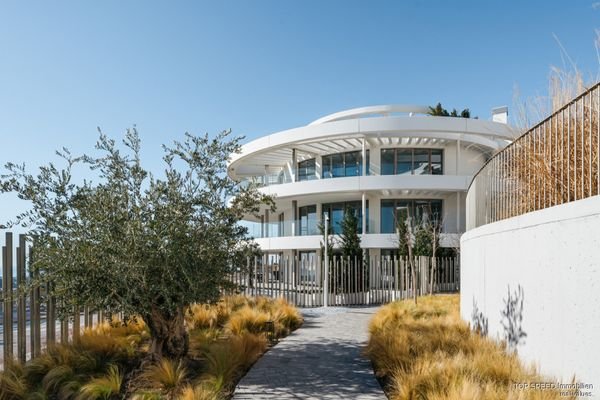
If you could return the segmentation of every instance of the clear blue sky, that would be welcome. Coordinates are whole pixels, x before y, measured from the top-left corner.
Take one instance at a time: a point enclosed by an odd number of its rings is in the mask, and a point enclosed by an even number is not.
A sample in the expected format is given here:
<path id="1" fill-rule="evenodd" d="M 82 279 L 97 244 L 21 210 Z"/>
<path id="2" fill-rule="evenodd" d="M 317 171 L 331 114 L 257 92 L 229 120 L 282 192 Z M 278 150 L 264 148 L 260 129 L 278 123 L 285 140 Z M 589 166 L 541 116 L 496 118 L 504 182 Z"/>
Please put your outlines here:
<path id="1" fill-rule="evenodd" d="M 430 105 L 440 101 L 448 108 L 470 108 L 479 118 L 488 118 L 492 106 L 511 105 L 516 84 L 524 97 L 545 93 L 550 65 L 561 65 L 561 55 L 553 34 L 557 36 L 581 70 L 591 75 L 597 73 L 599 64 L 594 46 L 595 29 L 600 28 L 600 5 L 590 1 L 333 1 L 154 1 L 0 1 L 0 165 L 7 161 L 24 162 L 31 166 L 53 159 L 53 149 L 66 145 L 75 152 L 89 151 L 97 138 L 96 126 L 116 138 L 128 127 L 137 124 L 144 142 L 144 157 L 151 169 L 159 170 L 160 145 L 182 137 L 184 132 L 201 133 L 230 129 L 251 139 L 275 131 L 303 125 L 323 115 L 348 108 L 385 103 L 410 103 Z M 12 213 L 12 200 L 0 197 L 0 221 Z"/>

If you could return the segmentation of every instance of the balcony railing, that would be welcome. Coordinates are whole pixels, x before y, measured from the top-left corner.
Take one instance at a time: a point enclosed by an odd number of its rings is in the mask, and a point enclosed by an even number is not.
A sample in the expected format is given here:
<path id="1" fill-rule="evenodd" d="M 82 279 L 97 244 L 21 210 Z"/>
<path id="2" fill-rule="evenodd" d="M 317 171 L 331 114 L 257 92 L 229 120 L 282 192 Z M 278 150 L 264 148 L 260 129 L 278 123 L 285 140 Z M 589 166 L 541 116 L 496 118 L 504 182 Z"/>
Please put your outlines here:
<path id="1" fill-rule="evenodd" d="M 254 238 L 301 236 L 306 236 L 321 235 L 317 225 L 303 228 L 298 220 L 294 225 L 294 220 L 285 220 L 266 223 L 251 221 L 243 221 L 243 226 L 248 227 L 248 235 Z M 379 226 L 378 221 L 369 221 L 367 232 L 368 234 L 379 233 Z M 295 226 L 296 232 L 293 232 Z"/>
<path id="2" fill-rule="evenodd" d="M 269 174 L 250 177 L 244 178 L 241 182 L 242 185 L 247 185 L 254 184 L 258 186 L 258 187 L 262 187 L 287 183 L 291 183 L 292 181 L 291 177 L 287 176 L 284 174 L 279 173 L 277 174 Z"/>
<path id="3" fill-rule="evenodd" d="M 486 224 L 530 212 L 600 194 L 599 156 L 600 152 L 600 83 L 595 85 L 525 133 L 489 160 L 476 175 L 470 186 L 467 197 L 467 230 Z"/>

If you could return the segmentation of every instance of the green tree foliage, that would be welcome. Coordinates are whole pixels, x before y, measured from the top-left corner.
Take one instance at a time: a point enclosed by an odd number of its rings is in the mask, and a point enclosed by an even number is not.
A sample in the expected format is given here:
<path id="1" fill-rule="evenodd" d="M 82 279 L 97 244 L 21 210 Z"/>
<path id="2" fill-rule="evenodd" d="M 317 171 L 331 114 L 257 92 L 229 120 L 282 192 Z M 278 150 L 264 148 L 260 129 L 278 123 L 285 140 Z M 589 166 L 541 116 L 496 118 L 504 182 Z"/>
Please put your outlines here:
<path id="1" fill-rule="evenodd" d="M 436 116 L 456 117 L 469 118 L 471 117 L 469 108 L 463 109 L 460 113 L 454 108 L 450 113 L 443 107 L 439 101 L 435 107 L 429 107 L 429 115 Z"/>
<path id="2" fill-rule="evenodd" d="M 414 250 L 414 256 L 425 256 L 430 257 L 432 256 L 433 242 L 433 237 L 432 232 L 430 228 L 427 223 L 421 223 L 416 226 Z"/>
<path id="3" fill-rule="evenodd" d="M 9 226 L 17 224 L 30 228 L 29 235 L 34 244 L 32 268 L 38 272 L 40 283 L 50 282 L 50 294 L 58 297 L 59 312 L 64 313 L 84 305 L 108 312 L 141 316 L 148 325 L 152 337 L 151 352 L 157 359 L 162 356 L 181 357 L 187 353 L 188 339 L 184 324 L 184 316 L 189 303 L 217 301 L 222 289 L 233 287 L 227 278 L 232 266 L 240 265 L 253 246 L 247 235 L 247 229 L 237 224 L 246 213 L 258 213 L 262 202 L 273 207 L 272 198 L 261 195 L 254 187 L 243 188 L 226 176 L 226 163 L 232 153 L 240 151 L 240 138 L 230 138 L 230 132 L 222 132 L 215 137 L 186 135 L 184 142 L 176 142 L 170 147 L 164 146 L 164 172 L 159 179 L 142 167 L 140 156 L 140 137 L 135 128 L 128 130 L 121 146 L 101 133 L 96 148 L 101 155 L 74 157 L 65 149 L 57 153 L 67 164 L 62 170 L 51 163 L 42 167 L 36 175 L 27 173 L 24 165 L 6 164 L 8 173 L 0 177 L 1 192 L 14 192 L 31 204 L 30 211 L 17 217 Z M 89 167 L 95 176 L 94 181 L 75 182 L 75 166 Z"/>
<path id="4" fill-rule="evenodd" d="M 361 247 L 361 240 L 358 234 L 359 229 L 359 222 L 355 209 L 347 209 L 344 214 L 344 217 L 341 223 L 340 245 L 342 252 L 342 256 L 345 258 L 349 258 L 353 260 L 356 258 L 360 260 L 362 259 L 363 251 Z"/>

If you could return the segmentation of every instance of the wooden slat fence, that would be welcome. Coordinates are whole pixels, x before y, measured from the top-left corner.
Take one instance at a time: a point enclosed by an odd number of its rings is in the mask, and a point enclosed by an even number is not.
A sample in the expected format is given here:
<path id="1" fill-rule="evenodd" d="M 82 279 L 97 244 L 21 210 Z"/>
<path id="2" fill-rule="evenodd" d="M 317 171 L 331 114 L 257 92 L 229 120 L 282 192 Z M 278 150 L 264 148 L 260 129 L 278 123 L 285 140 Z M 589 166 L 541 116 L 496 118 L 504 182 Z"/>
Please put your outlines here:
<path id="1" fill-rule="evenodd" d="M 2 285 L 0 293 L 0 346 L 2 350 L 0 354 L 0 370 L 4 364 L 4 360 L 13 359 L 23 362 L 40 355 L 44 347 L 50 344 L 71 342 L 80 335 L 83 329 L 96 325 L 104 320 L 102 312 L 93 311 L 86 307 L 79 310 L 75 310 L 69 318 L 58 319 L 56 312 L 56 299 L 44 295 L 48 292 L 49 287 L 32 287 L 27 290 L 23 289 L 35 278 L 34 273 L 28 267 L 28 260 L 31 255 L 31 248 L 27 243 L 25 235 L 19 235 L 15 238 L 12 232 L 5 232 L 4 237 L 4 243 L 2 247 Z"/>
<path id="2" fill-rule="evenodd" d="M 418 295 L 428 294 L 433 264 L 433 259 L 429 257 L 415 257 L 414 261 L 417 282 L 413 284 L 408 257 L 382 257 L 366 261 L 345 259 L 341 257 L 333 257 L 330 262 L 328 305 L 335 306 L 352 306 L 381 304 L 400 299 L 411 298 L 415 289 Z M 246 264 L 232 272 L 230 278 L 241 294 L 252 296 L 282 297 L 298 307 L 323 307 L 324 299 L 323 285 L 324 277 L 324 261 L 317 257 L 313 262 L 295 257 L 281 257 L 277 262 L 264 258 L 248 259 Z M 433 293 L 454 292 L 459 291 L 459 265 L 458 258 L 436 258 L 436 272 L 434 278 Z"/>

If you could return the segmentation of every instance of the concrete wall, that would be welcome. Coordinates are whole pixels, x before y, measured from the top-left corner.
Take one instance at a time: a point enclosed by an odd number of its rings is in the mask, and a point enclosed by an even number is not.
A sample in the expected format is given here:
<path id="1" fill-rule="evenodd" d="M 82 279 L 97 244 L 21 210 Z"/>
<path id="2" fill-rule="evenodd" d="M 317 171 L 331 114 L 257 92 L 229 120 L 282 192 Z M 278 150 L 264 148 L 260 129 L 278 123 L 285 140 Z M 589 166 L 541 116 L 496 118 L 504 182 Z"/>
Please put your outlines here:
<path id="1" fill-rule="evenodd" d="M 600 195 L 590 198 L 530 213 L 470 230 L 461 237 L 461 316 L 471 322 L 474 302 L 488 320 L 490 336 L 502 338 L 504 330 L 501 325 L 501 314 L 509 285 L 513 293 L 521 284 L 524 300 L 522 327 L 528 337 L 516 348 L 524 360 L 538 363 L 543 373 L 550 374 L 568 383 L 574 373 L 581 382 L 594 384 L 596 397 L 600 394 Z"/>

